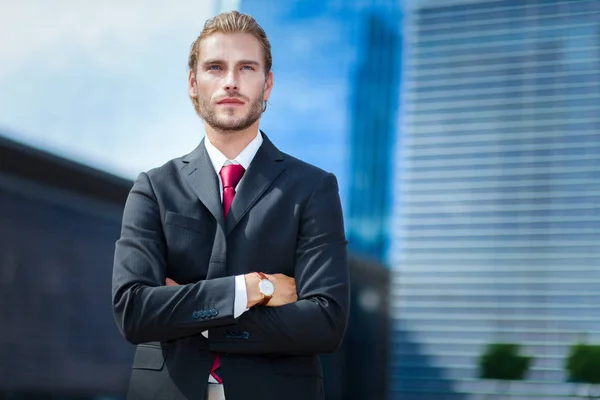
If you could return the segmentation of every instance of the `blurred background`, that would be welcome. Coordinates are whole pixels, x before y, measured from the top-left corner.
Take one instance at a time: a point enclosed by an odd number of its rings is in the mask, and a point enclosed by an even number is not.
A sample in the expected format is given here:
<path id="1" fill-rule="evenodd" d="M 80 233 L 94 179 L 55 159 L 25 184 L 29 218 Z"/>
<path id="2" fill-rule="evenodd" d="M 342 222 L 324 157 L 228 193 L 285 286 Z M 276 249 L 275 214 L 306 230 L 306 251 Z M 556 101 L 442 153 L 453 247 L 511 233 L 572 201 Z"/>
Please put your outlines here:
<path id="1" fill-rule="evenodd" d="M 352 306 L 349 328 L 340 351 L 323 357 L 327 400 L 375 399 L 422 400 L 526 399 L 589 398 L 600 395 L 600 55 L 600 0 L 207 0 L 149 1 L 0 0 L 0 195 L 0 400 L 123 400 L 134 350 L 120 335 L 112 317 L 110 291 L 113 252 L 124 202 L 135 175 L 191 151 L 205 134 L 186 93 L 187 56 L 206 19 L 233 8 L 254 15 L 273 43 L 275 86 L 260 128 L 284 151 L 335 173 L 339 180 L 351 256 Z"/>

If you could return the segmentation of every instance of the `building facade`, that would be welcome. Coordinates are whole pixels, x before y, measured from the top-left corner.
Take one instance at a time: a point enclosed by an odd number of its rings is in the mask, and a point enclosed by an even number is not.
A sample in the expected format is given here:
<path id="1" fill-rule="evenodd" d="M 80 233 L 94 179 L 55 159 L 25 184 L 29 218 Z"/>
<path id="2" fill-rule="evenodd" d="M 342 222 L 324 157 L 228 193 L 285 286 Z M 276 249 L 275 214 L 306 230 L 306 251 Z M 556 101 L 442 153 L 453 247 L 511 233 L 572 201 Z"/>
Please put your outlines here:
<path id="1" fill-rule="evenodd" d="M 115 241 L 119 238 L 123 206 L 132 182 L 4 138 L 0 129 L 0 290 L 2 294 L 0 312 L 2 323 L 0 336 L 0 400 L 119 400 L 125 398 L 135 348 L 124 340 L 115 324 L 110 302 L 112 265 Z"/>
<path id="2" fill-rule="evenodd" d="M 566 383 L 565 360 L 571 345 L 583 339 L 595 344 L 600 340 L 600 114 L 600 1 L 520 0 L 486 1 L 426 1 L 409 2 L 404 31 L 409 46 L 403 59 L 405 70 L 402 123 L 403 143 L 399 155 L 397 195 L 402 207 L 397 207 L 394 222 L 394 274 L 391 300 L 394 325 L 390 399 L 481 399 L 495 391 L 496 383 L 478 379 L 478 357 L 490 342 L 508 342 L 520 345 L 524 354 L 534 357 L 526 380 L 510 385 L 511 399 L 532 398 L 546 399 L 575 393 L 579 386 Z"/>

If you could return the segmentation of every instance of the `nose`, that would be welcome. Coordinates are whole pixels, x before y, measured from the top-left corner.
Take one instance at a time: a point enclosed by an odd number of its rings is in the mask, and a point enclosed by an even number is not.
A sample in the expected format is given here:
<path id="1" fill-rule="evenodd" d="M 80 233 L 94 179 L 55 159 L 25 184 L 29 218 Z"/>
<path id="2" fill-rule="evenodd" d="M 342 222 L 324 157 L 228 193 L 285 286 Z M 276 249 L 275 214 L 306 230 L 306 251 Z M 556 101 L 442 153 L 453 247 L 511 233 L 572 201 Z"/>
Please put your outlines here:
<path id="1" fill-rule="evenodd" d="M 227 91 L 237 91 L 239 88 L 238 78 L 237 74 L 233 71 L 232 71 L 227 74 L 224 85 L 224 90 Z"/>

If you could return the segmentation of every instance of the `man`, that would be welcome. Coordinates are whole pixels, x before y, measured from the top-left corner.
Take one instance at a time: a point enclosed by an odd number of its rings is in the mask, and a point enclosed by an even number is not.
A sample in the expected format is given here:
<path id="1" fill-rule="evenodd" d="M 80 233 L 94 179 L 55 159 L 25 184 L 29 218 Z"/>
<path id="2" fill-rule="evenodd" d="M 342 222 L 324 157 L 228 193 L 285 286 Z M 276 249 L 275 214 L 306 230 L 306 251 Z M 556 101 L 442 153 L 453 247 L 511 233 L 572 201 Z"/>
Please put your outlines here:
<path id="1" fill-rule="evenodd" d="M 257 125 L 273 86 L 270 44 L 263 30 L 251 16 L 232 11 L 209 20 L 190 51 L 188 84 L 190 97 L 205 126 L 206 136 L 194 151 L 137 177 L 124 208 L 121 236 L 115 250 L 112 297 L 116 323 L 126 339 L 137 346 L 128 395 L 128 399 L 224 399 L 231 400 L 272 399 L 301 400 L 324 399 L 322 369 L 317 354 L 336 351 L 346 330 L 349 301 L 349 288 L 344 227 L 336 177 L 279 151 Z"/>

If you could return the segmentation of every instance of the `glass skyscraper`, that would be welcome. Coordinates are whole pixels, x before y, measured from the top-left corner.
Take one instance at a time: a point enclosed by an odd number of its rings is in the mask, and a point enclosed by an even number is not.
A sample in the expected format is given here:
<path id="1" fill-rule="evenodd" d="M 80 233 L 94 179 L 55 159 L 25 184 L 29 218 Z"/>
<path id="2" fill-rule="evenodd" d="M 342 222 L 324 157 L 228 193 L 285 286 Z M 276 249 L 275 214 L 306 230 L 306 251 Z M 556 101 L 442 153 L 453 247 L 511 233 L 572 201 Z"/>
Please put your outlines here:
<path id="1" fill-rule="evenodd" d="M 486 345 L 494 341 L 521 344 L 523 354 L 535 357 L 526 381 L 511 384 L 511 399 L 532 398 L 546 399 L 573 394 L 577 385 L 566 383 L 565 360 L 571 345 L 584 338 L 592 344 L 600 341 L 600 1 L 518 0 L 492 1 L 429 1 L 413 1 L 405 13 L 405 35 L 409 44 L 404 57 L 406 76 L 403 85 L 402 146 L 399 156 L 396 215 L 394 221 L 394 274 L 392 294 L 394 329 L 391 399 L 480 399 L 495 389 L 495 383 L 478 379 L 477 360 Z"/>
<path id="2" fill-rule="evenodd" d="M 350 117 L 352 122 L 350 129 L 350 170 L 347 226 L 349 246 L 354 251 L 377 260 L 387 260 L 388 245 L 392 198 L 392 180 L 394 164 L 394 145 L 396 141 L 396 115 L 398 107 L 400 70 L 399 55 L 401 48 L 398 20 L 391 20 L 374 13 L 365 15 L 366 23 L 363 29 L 365 33 L 362 42 L 359 66 L 356 73 Z"/>

